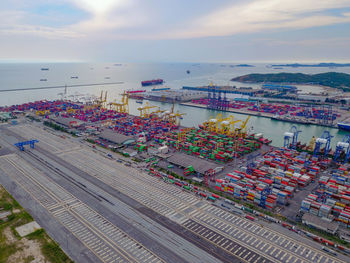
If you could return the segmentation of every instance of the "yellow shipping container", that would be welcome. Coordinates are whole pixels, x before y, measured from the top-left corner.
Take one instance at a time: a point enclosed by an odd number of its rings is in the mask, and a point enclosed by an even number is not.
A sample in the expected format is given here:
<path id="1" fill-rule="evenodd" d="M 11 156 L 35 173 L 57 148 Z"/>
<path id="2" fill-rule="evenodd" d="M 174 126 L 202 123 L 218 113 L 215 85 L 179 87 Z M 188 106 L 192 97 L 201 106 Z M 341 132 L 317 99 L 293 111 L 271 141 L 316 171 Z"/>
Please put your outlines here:
<path id="1" fill-rule="evenodd" d="M 338 206 L 345 207 L 346 205 L 342 203 L 336 202 L 335 204 Z"/>

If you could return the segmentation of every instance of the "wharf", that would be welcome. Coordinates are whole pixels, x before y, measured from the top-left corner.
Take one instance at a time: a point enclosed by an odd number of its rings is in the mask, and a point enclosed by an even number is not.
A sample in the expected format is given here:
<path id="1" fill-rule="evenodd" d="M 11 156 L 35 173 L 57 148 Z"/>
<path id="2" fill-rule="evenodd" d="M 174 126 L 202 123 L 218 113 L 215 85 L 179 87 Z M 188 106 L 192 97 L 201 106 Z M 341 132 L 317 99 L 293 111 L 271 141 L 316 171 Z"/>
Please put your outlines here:
<path id="1" fill-rule="evenodd" d="M 295 119 L 295 120 L 284 117 L 280 117 L 276 118 L 274 114 L 261 112 L 250 111 L 246 109 L 236 109 L 230 108 L 226 110 L 222 110 L 220 111 L 235 113 L 254 116 L 260 117 L 269 118 L 273 120 L 280 121 L 295 123 L 306 125 L 314 125 L 328 127 L 334 128 L 338 128 L 336 124 L 336 123 L 341 120 L 335 120 L 333 125 L 329 124 L 323 124 L 316 121 L 317 120 L 311 121 L 312 120 Z M 207 109 L 207 106 L 190 102 L 183 102 L 185 103 L 180 103 L 180 105 L 194 107 L 200 108 Z M 350 119 L 349 113 L 345 113 L 345 116 L 341 119 Z"/>

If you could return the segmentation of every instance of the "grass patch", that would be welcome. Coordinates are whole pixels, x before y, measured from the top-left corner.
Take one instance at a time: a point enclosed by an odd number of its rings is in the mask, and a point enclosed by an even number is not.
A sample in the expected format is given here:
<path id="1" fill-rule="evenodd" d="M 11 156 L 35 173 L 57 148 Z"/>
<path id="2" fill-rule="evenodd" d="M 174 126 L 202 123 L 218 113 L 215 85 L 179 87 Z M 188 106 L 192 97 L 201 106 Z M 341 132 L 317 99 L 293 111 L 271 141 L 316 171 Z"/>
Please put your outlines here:
<path id="1" fill-rule="evenodd" d="M 46 233 L 44 229 L 40 229 L 28 235 L 27 236 L 28 239 L 32 240 L 36 240 L 40 242 L 42 246 L 41 247 L 42 252 L 46 259 L 53 263 L 70 263 L 74 262 L 65 255 L 65 254 L 57 243 L 52 240 Z"/>
<path id="2" fill-rule="evenodd" d="M 73 263 L 73 261 L 68 258 L 61 249 L 57 243 L 51 240 L 51 242 L 46 242 L 46 243 L 42 245 L 42 252 L 44 255 L 50 262 L 55 263 Z"/>

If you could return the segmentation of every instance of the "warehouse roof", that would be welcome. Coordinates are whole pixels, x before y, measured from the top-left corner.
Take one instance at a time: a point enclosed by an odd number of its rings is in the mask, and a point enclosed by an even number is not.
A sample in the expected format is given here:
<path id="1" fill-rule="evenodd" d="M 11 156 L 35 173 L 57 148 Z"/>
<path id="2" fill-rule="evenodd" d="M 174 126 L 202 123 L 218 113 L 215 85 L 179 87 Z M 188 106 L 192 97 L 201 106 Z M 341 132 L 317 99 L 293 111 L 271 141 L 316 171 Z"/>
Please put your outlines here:
<path id="1" fill-rule="evenodd" d="M 339 226 L 339 223 L 337 222 L 325 220 L 319 217 L 309 213 L 305 213 L 302 218 L 302 222 L 306 224 L 333 234 L 336 232 Z"/>
<path id="2" fill-rule="evenodd" d="M 79 126 L 83 124 L 84 122 L 80 120 L 74 118 L 68 117 L 70 118 L 66 118 L 59 116 L 60 117 L 51 118 L 51 120 L 52 120 L 59 124 L 69 127 L 69 123 L 72 122 L 76 122 L 76 124 L 72 124 L 72 126 Z"/>
<path id="3" fill-rule="evenodd" d="M 120 144 L 127 144 L 134 143 L 135 141 L 134 137 L 130 136 L 128 136 L 118 133 L 114 132 L 111 130 L 104 130 L 99 134 L 99 138 L 109 141 L 113 143 Z"/>
<path id="4" fill-rule="evenodd" d="M 205 172 L 211 169 L 214 169 L 218 166 L 206 160 L 193 156 L 181 153 L 176 153 L 167 159 L 170 163 L 183 167 L 189 167 L 191 164 L 195 171 L 200 173 L 201 174 L 205 174 Z"/>

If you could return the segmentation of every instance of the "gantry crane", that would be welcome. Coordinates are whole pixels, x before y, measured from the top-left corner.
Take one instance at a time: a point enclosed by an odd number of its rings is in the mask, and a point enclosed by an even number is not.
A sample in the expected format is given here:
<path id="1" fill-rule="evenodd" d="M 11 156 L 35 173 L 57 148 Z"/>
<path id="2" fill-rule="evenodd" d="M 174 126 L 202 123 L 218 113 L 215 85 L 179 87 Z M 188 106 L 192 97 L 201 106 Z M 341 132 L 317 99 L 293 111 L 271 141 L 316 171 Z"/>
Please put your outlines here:
<path id="1" fill-rule="evenodd" d="M 152 117 L 153 117 L 159 120 L 163 118 L 164 118 L 164 117 L 163 113 L 167 111 L 164 110 L 161 110 L 159 106 L 158 108 L 159 109 L 151 113 Z"/>
<path id="2" fill-rule="evenodd" d="M 341 154 L 345 154 L 344 161 L 345 164 L 349 159 L 350 157 L 350 135 L 345 135 L 342 140 L 343 141 L 338 142 L 336 146 L 336 150 L 334 156 L 334 161 L 337 161 Z"/>
<path id="3" fill-rule="evenodd" d="M 217 118 L 210 118 L 208 122 L 208 129 L 210 132 L 214 132 L 217 133 L 218 131 L 218 127 L 219 123 L 223 120 L 222 115 L 220 112 L 216 117 Z"/>
<path id="4" fill-rule="evenodd" d="M 218 133 L 223 134 L 229 136 L 234 134 L 235 129 L 234 127 L 235 123 L 241 122 L 241 120 L 234 120 L 234 116 L 232 115 L 230 115 L 230 116 L 226 118 L 221 120 L 218 131 Z"/>
<path id="5" fill-rule="evenodd" d="M 143 118 L 149 118 L 150 114 L 149 110 L 153 108 L 156 108 L 156 106 L 149 105 L 149 104 L 147 101 L 144 106 L 139 107 L 138 109 L 140 112 L 140 117 Z"/>
<path id="6" fill-rule="evenodd" d="M 314 152 L 314 156 L 317 156 L 320 152 L 322 144 L 323 146 L 324 144 L 324 150 L 323 155 L 326 156 L 327 156 L 330 150 L 331 139 L 333 136 L 328 132 L 330 131 L 324 131 L 321 137 L 317 138 L 316 141 Z"/>
<path id="7" fill-rule="evenodd" d="M 95 104 L 96 104 L 101 108 L 106 108 L 107 102 L 107 91 L 104 92 L 106 93 L 102 92 L 104 91 L 102 90 L 99 98 L 97 99 Z M 104 93 L 104 97 L 103 95 Z"/>
<path id="8" fill-rule="evenodd" d="M 247 120 L 243 121 L 240 127 L 240 128 L 235 129 L 235 135 L 239 136 L 240 137 L 245 138 L 247 134 L 247 127 L 246 127 L 249 120 L 251 116 L 250 115 L 245 119 Z"/>
<path id="9" fill-rule="evenodd" d="M 174 114 L 175 116 L 175 122 L 174 124 L 179 127 L 180 127 L 182 116 L 186 115 L 186 113 L 179 113 L 179 111 L 178 111 Z"/>
<path id="10" fill-rule="evenodd" d="M 289 132 L 285 132 L 284 135 L 284 147 L 287 148 L 296 149 L 297 144 L 298 140 L 298 136 L 301 131 L 297 129 L 297 127 L 293 125 L 290 130 Z M 289 140 L 292 139 L 292 141 Z"/>
<path id="11" fill-rule="evenodd" d="M 121 102 L 111 102 L 108 104 L 110 107 L 110 109 L 114 110 L 119 113 L 129 113 L 129 93 L 124 91 L 122 95 L 122 99 Z"/>
<path id="12" fill-rule="evenodd" d="M 174 114 L 175 100 L 173 100 L 172 106 L 170 111 L 164 111 L 163 118 L 165 120 L 171 122 L 174 118 Z"/>

